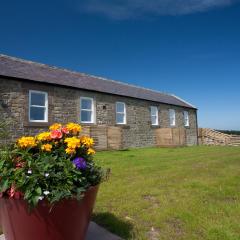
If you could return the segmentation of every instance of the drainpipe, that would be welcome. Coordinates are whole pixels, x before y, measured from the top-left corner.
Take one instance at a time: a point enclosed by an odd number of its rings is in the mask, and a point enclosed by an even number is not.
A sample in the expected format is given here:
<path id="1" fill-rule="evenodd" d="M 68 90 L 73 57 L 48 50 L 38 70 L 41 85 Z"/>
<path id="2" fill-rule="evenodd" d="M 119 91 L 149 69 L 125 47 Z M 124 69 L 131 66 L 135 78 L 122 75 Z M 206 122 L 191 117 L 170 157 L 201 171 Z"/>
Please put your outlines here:
<path id="1" fill-rule="evenodd" d="M 195 112 L 196 118 L 196 126 L 197 140 L 197 145 L 199 145 L 199 141 L 198 130 L 198 115 L 197 110 L 198 112 L 197 108 Z"/>

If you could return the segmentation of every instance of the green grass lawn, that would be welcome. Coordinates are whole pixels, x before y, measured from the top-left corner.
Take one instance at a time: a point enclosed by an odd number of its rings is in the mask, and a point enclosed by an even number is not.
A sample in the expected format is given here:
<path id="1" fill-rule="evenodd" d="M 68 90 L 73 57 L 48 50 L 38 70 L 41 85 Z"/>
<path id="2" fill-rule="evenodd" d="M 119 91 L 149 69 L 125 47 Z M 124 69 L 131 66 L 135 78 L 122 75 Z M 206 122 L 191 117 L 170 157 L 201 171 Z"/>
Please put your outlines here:
<path id="1" fill-rule="evenodd" d="M 111 168 L 112 173 L 109 181 L 102 184 L 95 209 L 94 220 L 101 225 L 125 239 L 168 240 L 176 240 L 180 239 L 189 240 L 199 239 L 206 240 L 240 240 L 240 148 L 235 147 L 204 147 L 172 148 L 150 148 L 125 151 L 99 152 L 96 156 L 101 165 Z"/>

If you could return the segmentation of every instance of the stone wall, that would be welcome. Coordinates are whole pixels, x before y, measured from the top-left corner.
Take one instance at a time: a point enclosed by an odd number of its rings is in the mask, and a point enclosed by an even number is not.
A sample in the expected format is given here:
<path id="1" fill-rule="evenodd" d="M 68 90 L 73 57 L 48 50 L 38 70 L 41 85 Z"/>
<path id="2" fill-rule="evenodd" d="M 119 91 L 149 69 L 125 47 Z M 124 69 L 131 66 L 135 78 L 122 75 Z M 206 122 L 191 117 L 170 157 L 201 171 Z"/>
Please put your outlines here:
<path id="1" fill-rule="evenodd" d="M 0 114 L 5 119 L 11 120 L 11 141 L 22 135 L 31 135 L 36 133 L 41 130 L 45 129 L 51 124 L 55 122 L 67 123 L 71 121 L 76 122 L 80 122 L 80 96 L 89 97 L 94 98 L 96 113 L 96 119 L 95 126 L 118 126 L 122 128 L 122 144 L 123 148 L 152 146 L 156 146 L 156 128 L 169 128 L 169 108 L 176 109 L 176 128 L 183 128 L 183 110 L 189 111 L 190 122 L 190 126 L 186 128 L 186 141 L 187 145 L 193 145 L 197 144 L 197 119 L 195 110 L 148 101 L 126 97 L 82 90 L 64 87 L 30 82 L 29 81 L 6 79 L 0 78 L 0 100 L 4 101 L 5 107 L 0 106 Z M 38 90 L 48 92 L 49 102 L 49 123 L 32 123 L 28 122 L 28 90 Z M 127 113 L 127 124 L 122 126 L 116 125 L 115 114 L 115 103 L 118 101 L 125 102 Z M 159 126 L 151 126 L 150 106 L 157 106 L 159 110 Z"/>

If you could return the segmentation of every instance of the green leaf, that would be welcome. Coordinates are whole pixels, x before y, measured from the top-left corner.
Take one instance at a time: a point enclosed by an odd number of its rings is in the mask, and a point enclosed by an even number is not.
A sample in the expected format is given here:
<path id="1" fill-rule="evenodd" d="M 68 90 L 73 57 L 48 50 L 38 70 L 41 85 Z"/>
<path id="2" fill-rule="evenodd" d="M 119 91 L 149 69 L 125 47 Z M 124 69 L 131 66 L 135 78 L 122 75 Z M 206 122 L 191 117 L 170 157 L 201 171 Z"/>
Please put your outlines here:
<path id="1" fill-rule="evenodd" d="M 5 163 L 5 160 L 1 160 L 0 163 L 0 168 L 1 170 L 4 165 Z"/>
<path id="2" fill-rule="evenodd" d="M 38 189 L 37 187 L 35 191 L 40 197 L 42 194 L 42 190 L 39 186 Z"/>
<path id="3" fill-rule="evenodd" d="M 30 190 L 26 190 L 24 196 L 25 199 L 27 199 L 31 198 L 32 194 L 32 193 Z"/>
<path id="4" fill-rule="evenodd" d="M 37 206 L 37 205 L 39 201 L 39 197 L 41 196 L 35 196 L 32 198 L 32 202 L 34 207 Z"/>
<path id="5" fill-rule="evenodd" d="M 1 192 L 3 192 L 7 190 L 10 186 L 9 185 L 9 180 L 7 179 L 1 183 Z"/>

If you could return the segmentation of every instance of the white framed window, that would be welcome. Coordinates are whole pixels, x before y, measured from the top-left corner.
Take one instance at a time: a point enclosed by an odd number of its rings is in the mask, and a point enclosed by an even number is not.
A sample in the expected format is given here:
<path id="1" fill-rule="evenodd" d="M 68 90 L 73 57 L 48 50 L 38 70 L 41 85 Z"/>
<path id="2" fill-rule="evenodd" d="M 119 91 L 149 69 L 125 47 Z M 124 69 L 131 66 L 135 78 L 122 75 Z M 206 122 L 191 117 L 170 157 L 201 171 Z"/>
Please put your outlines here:
<path id="1" fill-rule="evenodd" d="M 189 127 L 189 112 L 188 111 L 184 111 L 183 113 L 184 117 L 184 125 L 185 127 Z"/>
<path id="2" fill-rule="evenodd" d="M 158 108 L 156 106 L 152 106 L 150 107 L 151 115 L 151 124 L 154 125 L 158 125 Z"/>
<path id="3" fill-rule="evenodd" d="M 116 102 L 116 123 L 119 124 L 126 124 L 126 106 L 124 102 Z"/>
<path id="4" fill-rule="evenodd" d="M 94 123 L 94 116 L 95 118 L 94 109 L 94 102 L 93 98 L 85 97 L 81 97 L 80 100 L 80 119 L 81 123 Z"/>
<path id="5" fill-rule="evenodd" d="M 175 126 L 176 124 L 176 114 L 174 109 L 169 109 L 169 116 L 170 122 L 170 126 Z"/>
<path id="6" fill-rule="evenodd" d="M 29 122 L 48 122 L 48 93 L 46 92 L 31 90 L 29 92 Z"/>

